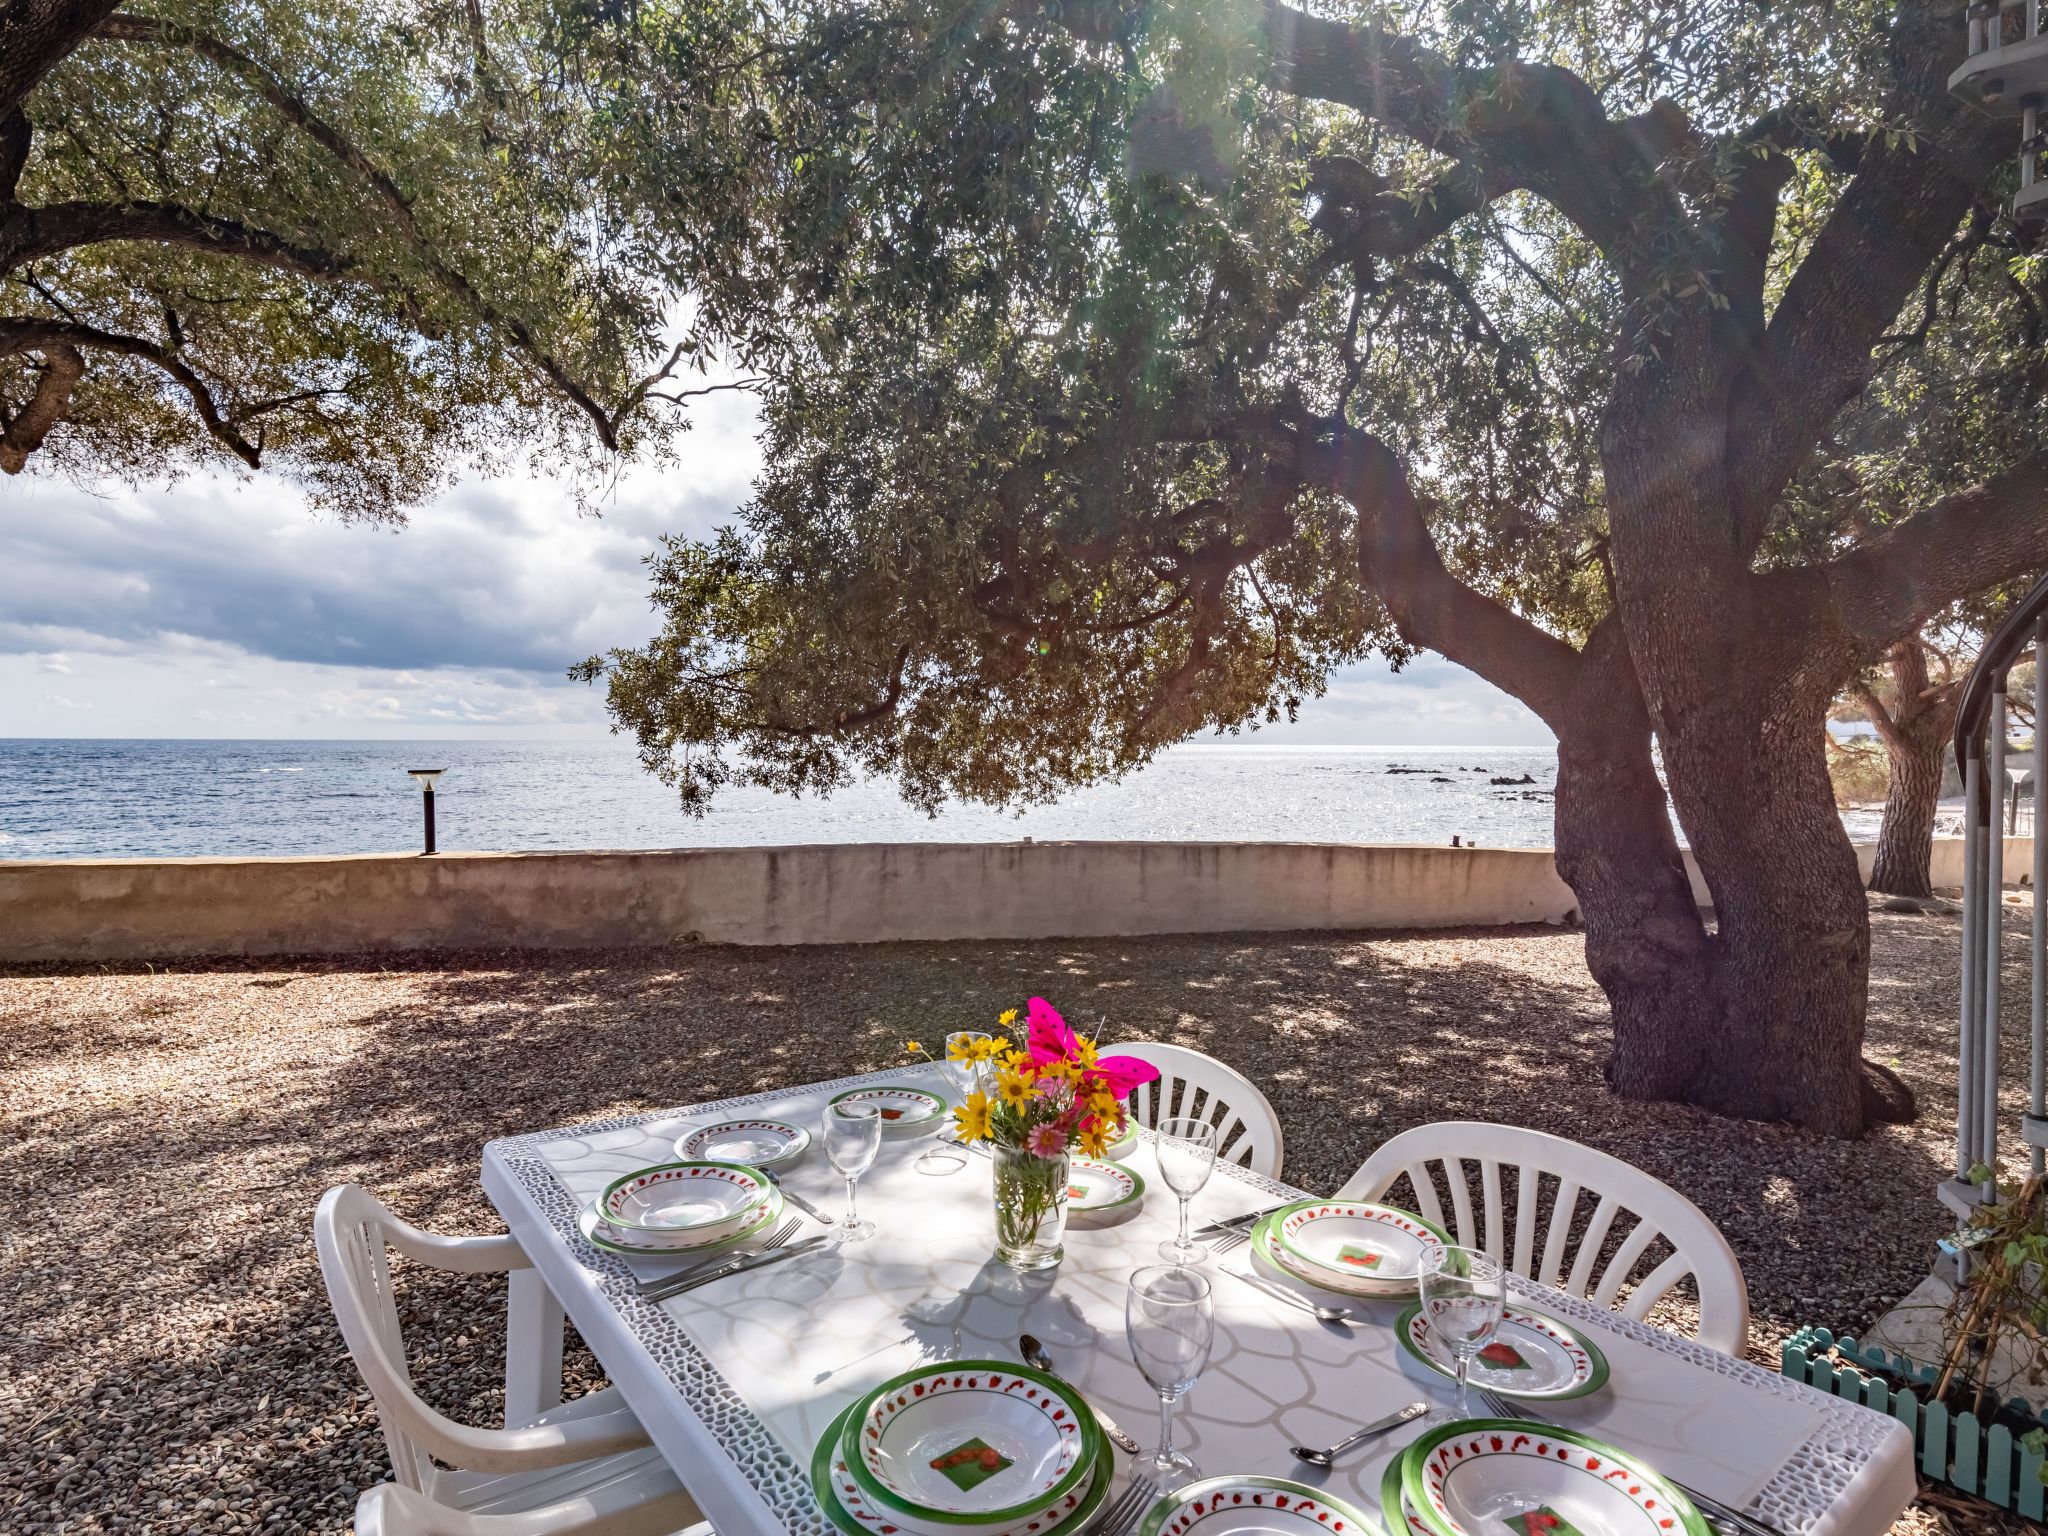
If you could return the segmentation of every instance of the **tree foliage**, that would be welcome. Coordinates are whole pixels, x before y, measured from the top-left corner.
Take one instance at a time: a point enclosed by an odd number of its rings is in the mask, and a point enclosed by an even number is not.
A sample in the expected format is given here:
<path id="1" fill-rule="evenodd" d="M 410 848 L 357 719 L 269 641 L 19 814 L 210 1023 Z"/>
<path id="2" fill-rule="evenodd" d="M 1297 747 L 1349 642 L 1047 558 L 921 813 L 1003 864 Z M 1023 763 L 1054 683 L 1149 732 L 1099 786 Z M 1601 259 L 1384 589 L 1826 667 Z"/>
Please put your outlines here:
<path id="1" fill-rule="evenodd" d="M 913 799 L 1031 800 L 1132 766 L 1191 731 L 1251 727 L 1291 712 L 1339 666 L 1377 647 L 1399 664 L 1427 635 L 1379 601 L 1395 550 L 1380 550 L 1317 455 L 1344 431 L 1369 434 L 1398 460 L 1428 531 L 1403 546 L 1472 592 L 1576 648 L 1614 608 L 1602 421 L 1616 392 L 1673 360 L 1696 310 L 1776 309 L 1859 175 L 1883 160 L 1956 154 L 1954 125 L 1926 120 L 1900 82 L 1957 15 L 1866 4 L 1775 7 L 1452 0 L 1394 10 L 1230 3 L 896 3 L 877 9 L 798 4 L 776 13 L 778 148 L 738 293 L 782 321 L 766 412 L 770 468 L 740 526 L 709 546 L 671 540 L 655 567 L 663 636 L 582 669 L 609 675 L 612 710 L 693 807 L 734 777 L 786 789 L 827 789 L 858 768 L 899 771 Z M 2038 448 L 2043 287 L 2037 241 L 1994 213 L 1993 184 L 1878 351 L 1873 386 L 1767 508 L 1760 566 L 1823 561 Z M 1611 126 L 1635 149 L 1635 163 L 1607 172 L 1584 149 Z M 2024 431 L 1999 432 L 1998 416 L 2030 406 Z M 1646 182 L 1610 196 L 1602 174 Z"/>
<path id="2" fill-rule="evenodd" d="M 334 0 L 167 0 L 122 11 L 92 0 L 27 0 L 0 16 L 0 51 L 25 68 L 0 90 L 0 468 L 136 479 L 217 463 L 277 468 L 342 516 L 391 517 L 465 468 L 545 465 L 601 475 L 615 456 L 668 451 L 687 419 L 677 408 L 701 335 L 673 335 L 672 294 L 706 240 L 743 224 L 747 123 L 746 7 L 717 0 L 652 5 L 618 16 L 573 0 L 409 0 L 372 8 Z M 657 187 L 649 167 L 690 160 L 691 178 Z"/>

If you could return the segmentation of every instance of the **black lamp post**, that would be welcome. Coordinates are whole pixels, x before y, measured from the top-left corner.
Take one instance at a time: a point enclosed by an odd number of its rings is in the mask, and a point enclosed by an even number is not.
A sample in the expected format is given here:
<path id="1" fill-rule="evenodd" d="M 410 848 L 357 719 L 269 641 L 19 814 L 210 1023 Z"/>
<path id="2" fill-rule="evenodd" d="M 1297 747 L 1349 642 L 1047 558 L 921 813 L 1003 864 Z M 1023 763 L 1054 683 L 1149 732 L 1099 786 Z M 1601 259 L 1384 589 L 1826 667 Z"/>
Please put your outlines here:
<path id="1" fill-rule="evenodd" d="M 435 782 L 446 769 L 434 768 L 417 768 L 406 771 L 421 785 L 423 796 L 424 836 L 424 855 L 433 855 L 436 851 L 435 820 Z"/>

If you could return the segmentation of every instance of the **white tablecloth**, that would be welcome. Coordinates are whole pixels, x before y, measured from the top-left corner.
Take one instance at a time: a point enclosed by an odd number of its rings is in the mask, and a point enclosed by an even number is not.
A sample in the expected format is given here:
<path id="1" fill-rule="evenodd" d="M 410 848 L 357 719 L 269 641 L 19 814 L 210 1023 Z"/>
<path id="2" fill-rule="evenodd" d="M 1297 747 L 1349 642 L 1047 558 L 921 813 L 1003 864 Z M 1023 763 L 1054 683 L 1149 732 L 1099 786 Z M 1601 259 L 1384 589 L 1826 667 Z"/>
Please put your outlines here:
<path id="1" fill-rule="evenodd" d="M 973 1155 L 959 1171 L 934 1177 L 915 1166 L 928 1139 L 890 1140 L 861 1184 L 861 1210 L 882 1228 L 874 1241 L 788 1260 L 654 1306 L 632 1294 L 637 1275 L 677 1267 L 607 1256 L 580 1239 L 578 1210 L 620 1174 L 670 1157 L 679 1133 L 742 1112 L 814 1125 L 825 1101 L 853 1081 L 898 1080 L 946 1091 L 935 1068 L 920 1068 L 495 1142 L 485 1150 L 484 1186 L 514 1234 L 723 1536 L 830 1531 L 810 1492 L 805 1469 L 820 1433 L 855 1396 L 922 1361 L 951 1358 L 1016 1359 L 1019 1333 L 1036 1333 L 1059 1371 L 1148 1446 L 1156 1439 L 1156 1400 L 1130 1360 L 1122 1329 L 1126 1279 L 1174 1229 L 1175 1201 L 1158 1177 L 1149 1141 L 1129 1161 L 1149 1185 L 1141 1212 L 1114 1226 L 1069 1225 L 1066 1262 L 1045 1276 L 1020 1277 L 994 1261 L 989 1161 Z M 1892 1420 L 1695 1344 L 1547 1291 L 1538 1304 L 1595 1333 L 1613 1368 L 1609 1391 L 1557 1408 L 1555 1420 L 1641 1454 L 1666 1474 L 1766 1518 L 1792 1536 L 1877 1536 L 1913 1496 L 1910 1436 Z M 1451 1386 L 1407 1357 L 1393 1337 L 1397 1303 L 1353 1303 L 1359 1326 L 1326 1325 L 1237 1279 L 1216 1274 L 1217 1343 L 1211 1366 L 1176 1411 L 1177 1441 L 1207 1473 L 1258 1472 L 1318 1484 L 1372 1513 L 1385 1460 L 1416 1433 L 1405 1427 L 1317 1474 L 1288 1455 L 1292 1444 L 1329 1444 L 1353 1427 L 1418 1398 L 1447 1403 Z M 1297 1191 L 1226 1166 L 1196 1201 L 1197 1220 L 1267 1206 Z M 783 1182 L 832 1214 L 843 1204 L 843 1183 L 815 1145 Z M 1251 1269 L 1247 1247 L 1210 1262 L 1209 1271 Z"/>

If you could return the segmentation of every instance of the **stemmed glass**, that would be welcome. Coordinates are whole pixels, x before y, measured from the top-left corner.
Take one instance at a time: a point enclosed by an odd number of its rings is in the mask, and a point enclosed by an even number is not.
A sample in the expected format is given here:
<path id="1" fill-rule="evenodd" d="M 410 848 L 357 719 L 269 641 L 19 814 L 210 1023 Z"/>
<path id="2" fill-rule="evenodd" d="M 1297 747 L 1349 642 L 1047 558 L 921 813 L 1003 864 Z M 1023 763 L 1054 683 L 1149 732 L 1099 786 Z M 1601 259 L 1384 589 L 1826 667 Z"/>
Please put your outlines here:
<path id="1" fill-rule="evenodd" d="M 830 1163 L 845 1177 L 847 1190 L 847 1212 L 837 1225 L 835 1240 L 840 1244 L 863 1241 L 877 1232 L 874 1222 L 858 1217 L 856 1205 L 857 1180 L 874 1162 L 880 1147 L 882 1124 L 878 1107 L 867 1103 L 828 1103 L 823 1114 L 824 1143 Z"/>
<path id="2" fill-rule="evenodd" d="M 1194 1461 L 1173 1447 L 1173 1404 L 1193 1386 L 1210 1360 L 1214 1335 L 1212 1287 L 1206 1276 L 1183 1265 L 1145 1267 L 1135 1272 L 1128 1281 L 1126 1316 L 1127 1334 L 1134 1361 L 1160 1396 L 1160 1439 L 1155 1453 L 1138 1461 L 1137 1471 L 1156 1473 L 1168 1487 L 1200 1475 Z"/>
<path id="3" fill-rule="evenodd" d="M 1469 1418 L 1468 1379 L 1472 1361 L 1494 1336 L 1503 1318 L 1505 1299 L 1505 1267 L 1482 1252 L 1450 1245 L 1440 1254 L 1426 1254 L 1421 1268 L 1420 1295 L 1424 1315 L 1431 1329 L 1453 1354 L 1457 1392 L 1455 1418 Z"/>
<path id="4" fill-rule="evenodd" d="M 956 1048 L 964 1049 L 967 1043 L 990 1040 L 985 1031 L 961 1030 L 949 1033 L 946 1038 L 946 1053 L 940 1063 L 948 1082 L 954 1090 L 955 1105 L 964 1105 L 968 1096 L 978 1088 L 986 1093 L 989 1083 L 989 1068 L 986 1062 L 957 1059 Z M 917 1170 L 931 1176 L 957 1171 L 967 1163 L 965 1145 L 959 1138 L 956 1126 L 949 1125 L 917 1161 Z"/>
<path id="5" fill-rule="evenodd" d="M 1179 1198 L 1179 1231 L 1176 1239 L 1160 1243 L 1159 1255 L 1178 1265 L 1191 1265 L 1207 1258 L 1210 1250 L 1193 1240 L 1190 1224 L 1190 1201 L 1207 1183 L 1214 1166 L 1217 1150 L 1215 1126 L 1199 1118 L 1175 1118 L 1161 1121 L 1157 1126 L 1156 1156 L 1163 1179 Z"/>

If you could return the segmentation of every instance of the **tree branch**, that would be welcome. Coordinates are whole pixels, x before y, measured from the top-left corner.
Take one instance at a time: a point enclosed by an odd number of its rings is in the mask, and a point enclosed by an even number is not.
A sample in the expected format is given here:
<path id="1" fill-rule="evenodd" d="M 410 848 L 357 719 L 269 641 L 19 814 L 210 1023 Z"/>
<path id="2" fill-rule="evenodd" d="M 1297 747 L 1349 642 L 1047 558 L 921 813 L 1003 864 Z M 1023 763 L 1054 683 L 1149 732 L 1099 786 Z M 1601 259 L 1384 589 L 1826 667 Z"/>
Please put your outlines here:
<path id="1" fill-rule="evenodd" d="M 1870 656 L 1920 627 L 1950 603 L 2013 578 L 2048 569 L 2048 451 L 2023 460 L 1985 482 L 1952 495 L 1818 569 L 1842 629 L 1858 656 Z"/>
<path id="2" fill-rule="evenodd" d="M 1577 75 L 1559 66 L 1515 61 L 1489 72 L 1490 90 L 1476 96 L 1464 90 L 1451 64 L 1426 45 L 1374 23 L 1355 25 L 1303 12 L 1278 0 L 1265 0 L 1264 32 L 1274 57 L 1273 82 L 1281 91 L 1349 107 L 1427 149 L 1477 167 L 1490 185 L 1527 189 L 1550 202 L 1614 259 L 1623 256 L 1633 216 L 1655 192 L 1648 174 L 1673 145 L 1673 130 L 1684 131 L 1682 115 L 1655 108 L 1633 119 L 1611 120 L 1594 92 Z"/>
<path id="3" fill-rule="evenodd" d="M 145 339 L 105 331 L 85 325 L 26 317 L 0 317 L 0 359 L 28 351 L 41 352 L 47 360 L 67 350 L 79 349 L 105 351 L 145 360 L 164 372 L 185 391 L 208 432 L 251 468 L 260 467 L 260 450 L 246 440 L 220 411 L 207 385 L 194 370 L 174 354 Z"/>
<path id="4" fill-rule="evenodd" d="M 439 283 L 484 323 L 504 329 L 519 351 L 591 420 L 607 450 L 618 451 L 616 421 L 546 348 L 525 322 L 495 306 L 461 273 L 442 257 L 419 227 L 411 202 L 387 172 L 340 130 L 325 120 L 271 71 L 243 51 L 204 31 L 148 17 L 117 13 L 102 24 L 98 35 L 111 41 L 150 43 L 189 49 L 239 78 L 294 126 L 362 178 L 392 216 L 401 235 L 433 273 Z"/>
<path id="5" fill-rule="evenodd" d="M 41 350 L 46 366 L 27 404 L 11 420 L 0 416 L 0 472 L 19 474 L 25 466 L 29 456 L 40 448 L 50 430 L 63 418 L 74 389 L 85 370 L 84 359 L 74 346 L 52 341 Z"/>
<path id="6" fill-rule="evenodd" d="M 21 174 L 26 164 L 32 141 L 32 126 L 25 112 L 18 108 L 0 117 L 0 204 L 15 200 Z"/>
<path id="7" fill-rule="evenodd" d="M 81 246 L 114 241 L 143 241 L 179 246 L 242 259 L 321 280 L 330 280 L 352 274 L 350 260 L 319 248 L 298 244 L 268 231 L 178 205 L 151 202 L 101 203 L 71 202 L 36 208 L 17 204 L 0 206 L 0 275 L 32 262 Z"/>
<path id="8" fill-rule="evenodd" d="M 1297 467 L 1305 480 L 1343 495 L 1358 513 L 1360 565 L 1406 640 L 1444 655 L 1519 699 L 1548 722 L 1561 721 L 1571 706 L 1571 688 L 1581 657 L 1570 645 L 1457 579 L 1444 566 L 1399 459 L 1377 436 L 1340 425 L 1298 448 Z"/>
<path id="9" fill-rule="evenodd" d="M 1762 538 L 1773 504 L 1828 422 L 1865 387 L 1874 368 L 1874 350 L 1910 294 L 1953 236 L 1977 195 L 2010 154 L 2009 128 L 1953 101 L 1945 80 L 1966 46 L 1963 30 L 1945 6 L 1902 5 L 1890 39 L 1895 81 L 1885 116 L 1912 125 L 1913 143 L 1876 140 L 1865 149 L 1855 176 L 1824 223 L 1772 315 L 1752 364 L 1738 381 L 1731 405 L 1730 484 L 1735 488 L 1737 545 L 1747 556 Z"/>
<path id="10" fill-rule="evenodd" d="M 119 0 L 9 0 L 0 6 L 0 120 L 13 116 L 44 76 L 80 45 L 115 7 Z"/>

